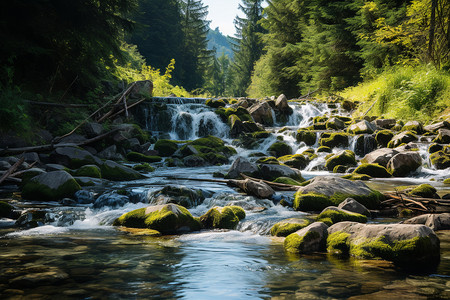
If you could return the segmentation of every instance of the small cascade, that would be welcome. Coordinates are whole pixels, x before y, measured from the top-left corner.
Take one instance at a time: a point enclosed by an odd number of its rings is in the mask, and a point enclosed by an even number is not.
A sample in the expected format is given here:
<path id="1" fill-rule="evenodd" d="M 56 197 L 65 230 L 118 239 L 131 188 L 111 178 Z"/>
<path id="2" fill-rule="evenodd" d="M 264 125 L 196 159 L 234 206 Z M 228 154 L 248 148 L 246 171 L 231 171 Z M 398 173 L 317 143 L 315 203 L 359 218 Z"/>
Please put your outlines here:
<path id="1" fill-rule="evenodd" d="M 319 116 L 326 114 L 331 113 L 331 109 L 328 107 L 327 103 L 314 103 L 308 102 L 306 103 L 296 103 L 294 104 L 290 103 L 289 105 L 293 110 L 293 114 L 289 118 L 289 122 L 285 125 L 301 128 L 310 127 L 313 123 L 313 118 Z"/>
<path id="2" fill-rule="evenodd" d="M 204 104 L 208 98 L 194 98 L 174 97 L 152 97 L 152 103 L 163 104 L 175 104 L 179 105 L 188 104 Z"/>

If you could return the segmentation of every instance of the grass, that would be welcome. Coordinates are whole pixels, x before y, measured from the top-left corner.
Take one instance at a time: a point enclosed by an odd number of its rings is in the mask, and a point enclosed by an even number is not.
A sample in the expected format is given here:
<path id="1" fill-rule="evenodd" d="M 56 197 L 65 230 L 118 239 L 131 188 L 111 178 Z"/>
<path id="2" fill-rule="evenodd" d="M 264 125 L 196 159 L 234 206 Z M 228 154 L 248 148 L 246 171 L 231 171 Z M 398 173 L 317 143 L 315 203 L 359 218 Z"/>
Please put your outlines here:
<path id="1" fill-rule="evenodd" d="M 428 66 L 409 67 L 411 66 L 397 66 L 385 71 L 373 80 L 364 82 L 355 87 L 348 88 L 341 93 L 343 97 L 352 101 L 358 101 L 362 103 L 355 113 L 354 117 L 361 117 L 376 102 L 368 114 L 370 116 L 382 116 L 385 118 L 392 118 L 406 120 L 418 120 L 424 122 L 428 122 L 436 119 L 446 113 L 449 117 L 448 107 L 450 107 L 450 73 L 436 70 Z"/>

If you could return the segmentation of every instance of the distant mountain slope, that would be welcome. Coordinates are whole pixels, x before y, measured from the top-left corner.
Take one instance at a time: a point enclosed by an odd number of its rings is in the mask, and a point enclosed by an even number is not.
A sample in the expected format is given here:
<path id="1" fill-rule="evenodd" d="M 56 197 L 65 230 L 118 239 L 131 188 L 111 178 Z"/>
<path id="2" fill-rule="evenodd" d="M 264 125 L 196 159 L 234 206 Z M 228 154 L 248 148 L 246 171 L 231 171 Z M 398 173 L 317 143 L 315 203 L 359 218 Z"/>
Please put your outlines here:
<path id="1" fill-rule="evenodd" d="M 229 57 L 231 60 L 233 57 L 233 52 L 231 46 L 231 38 L 227 36 L 225 36 L 220 32 L 218 27 L 214 30 L 210 29 L 207 36 L 208 42 L 208 49 L 211 50 L 215 47 L 217 50 L 217 57 L 220 57 L 223 53 Z"/>

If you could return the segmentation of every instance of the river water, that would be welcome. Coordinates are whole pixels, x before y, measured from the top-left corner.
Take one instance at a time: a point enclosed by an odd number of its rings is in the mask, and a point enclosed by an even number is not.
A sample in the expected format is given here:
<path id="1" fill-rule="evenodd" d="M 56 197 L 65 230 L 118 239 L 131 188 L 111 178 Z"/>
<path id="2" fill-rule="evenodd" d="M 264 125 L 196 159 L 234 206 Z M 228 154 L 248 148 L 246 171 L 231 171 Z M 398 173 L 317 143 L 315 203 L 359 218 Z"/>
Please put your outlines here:
<path id="1" fill-rule="evenodd" d="M 284 252 L 283 239 L 270 237 L 268 232 L 273 224 L 284 219 L 294 217 L 308 217 L 305 213 L 293 211 L 267 200 L 260 200 L 241 194 L 221 183 L 200 182 L 193 180 L 176 180 L 171 177 L 212 179 L 213 172 L 226 172 L 230 166 L 221 166 L 197 168 L 169 168 L 160 166 L 144 180 L 110 183 L 94 188 L 94 192 L 124 189 L 147 199 L 147 195 L 167 184 L 179 184 L 204 190 L 209 196 L 202 204 L 190 210 L 194 216 L 199 216 L 215 205 L 222 206 L 231 202 L 244 206 L 247 215 L 235 230 L 210 230 L 177 236 L 155 237 L 131 234 L 111 226 L 113 220 L 126 212 L 149 205 L 141 202 L 114 208 L 94 209 L 88 205 L 73 207 L 63 207 L 51 203 L 23 202 L 17 204 L 23 207 L 47 209 L 49 220 L 37 228 L 19 229 L 13 226 L 11 220 L 0 220 L 0 294 L 2 299 L 209 299 L 439 299 L 450 299 L 450 231 L 437 232 L 441 242 L 441 262 L 438 268 L 430 273 L 422 274 L 408 273 L 385 261 L 347 259 L 321 254 L 297 256 Z M 169 104 L 170 118 L 165 133 L 151 126 L 147 128 L 157 134 L 164 134 L 176 139 L 191 139 L 212 133 L 231 143 L 224 124 L 204 104 L 194 103 Z M 367 184 L 381 191 L 390 190 L 399 185 L 430 183 L 442 194 L 450 192 L 438 179 L 448 176 L 448 170 L 439 171 L 424 166 L 413 177 L 400 179 L 374 180 Z M 332 111 L 325 104 L 292 105 L 295 111 L 287 125 L 294 130 L 310 125 L 310 118 Z M 254 150 L 237 149 L 240 156 L 247 156 L 254 152 L 264 152 L 277 137 L 273 137 Z M 300 154 L 306 147 L 295 142 L 295 138 L 288 131 L 280 134 Z M 305 178 L 331 174 L 323 171 L 316 171 L 313 164 L 301 172 Z M 373 219 L 374 223 L 397 222 L 401 219 Z M 154 117 L 147 111 L 147 124 L 155 124 Z M 422 156 L 427 160 L 426 145 L 420 147 Z M 292 196 L 292 191 L 284 196 Z"/>

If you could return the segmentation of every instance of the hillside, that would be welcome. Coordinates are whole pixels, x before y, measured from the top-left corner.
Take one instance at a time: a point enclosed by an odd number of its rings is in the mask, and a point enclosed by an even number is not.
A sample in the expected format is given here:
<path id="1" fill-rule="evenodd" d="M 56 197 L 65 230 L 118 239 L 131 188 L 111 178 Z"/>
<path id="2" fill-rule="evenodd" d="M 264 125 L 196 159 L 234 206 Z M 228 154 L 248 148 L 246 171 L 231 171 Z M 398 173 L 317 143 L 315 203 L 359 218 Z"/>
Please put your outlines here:
<path id="1" fill-rule="evenodd" d="M 219 27 L 214 30 L 210 29 L 207 36 L 208 42 L 207 46 L 208 50 L 212 50 L 212 49 L 216 48 L 217 50 L 216 56 L 219 57 L 223 54 L 227 55 L 231 60 L 233 57 L 233 52 L 231 46 L 231 39 L 229 36 L 225 36 L 219 31 Z"/>

